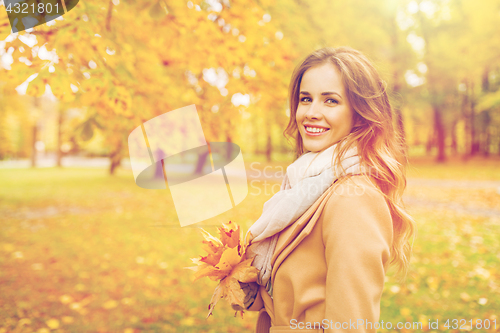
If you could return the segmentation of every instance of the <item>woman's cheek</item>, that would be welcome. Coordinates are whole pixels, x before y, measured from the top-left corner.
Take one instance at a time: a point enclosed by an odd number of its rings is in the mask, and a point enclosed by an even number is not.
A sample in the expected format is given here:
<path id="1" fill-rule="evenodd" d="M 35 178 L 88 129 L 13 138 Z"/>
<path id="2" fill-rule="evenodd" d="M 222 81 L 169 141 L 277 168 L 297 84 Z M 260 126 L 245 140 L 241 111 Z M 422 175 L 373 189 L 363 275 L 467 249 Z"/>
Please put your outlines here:
<path id="1" fill-rule="evenodd" d="M 299 129 L 299 133 L 303 141 L 304 139 L 305 141 L 305 134 L 302 129 Z"/>
<path id="2" fill-rule="evenodd" d="M 303 118 L 303 115 L 300 107 L 299 107 L 296 112 L 297 112 L 296 115 L 296 119 L 297 125 L 300 124 Z"/>

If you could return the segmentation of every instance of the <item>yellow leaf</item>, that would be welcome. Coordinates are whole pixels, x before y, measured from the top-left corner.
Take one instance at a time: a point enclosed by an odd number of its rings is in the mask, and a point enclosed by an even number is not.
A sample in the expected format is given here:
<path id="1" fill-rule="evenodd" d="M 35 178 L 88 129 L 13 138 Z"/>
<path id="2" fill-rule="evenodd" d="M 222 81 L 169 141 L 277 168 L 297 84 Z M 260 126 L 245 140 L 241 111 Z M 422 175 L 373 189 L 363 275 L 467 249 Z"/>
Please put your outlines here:
<path id="1" fill-rule="evenodd" d="M 236 267 L 234 267 L 230 275 L 230 277 L 234 278 L 239 281 L 244 283 L 248 283 L 257 281 L 257 277 L 259 270 L 255 267 L 251 266 L 251 264 L 253 260 L 253 257 L 252 259 L 248 259 L 239 263 Z"/>
<path id="2" fill-rule="evenodd" d="M 201 231 L 204 237 L 208 242 L 212 242 L 212 243 L 214 246 L 219 245 L 223 245 L 221 241 L 213 236 L 205 230 L 202 228 L 200 228 Z"/>
<path id="3" fill-rule="evenodd" d="M 209 311 L 207 318 L 211 315 L 214 307 L 220 298 L 224 298 L 231 304 L 238 305 L 244 309 L 245 292 L 241 288 L 240 282 L 245 283 L 255 282 L 257 279 L 258 269 L 252 266 L 253 258 L 247 260 L 245 255 L 246 245 L 242 244 L 243 238 L 243 233 L 239 226 L 231 222 L 218 228 L 220 240 L 210 235 L 209 233 L 202 229 L 205 240 L 203 240 L 204 248 L 208 255 L 199 259 L 195 258 L 191 259 L 193 263 L 197 264 L 197 267 L 184 267 L 187 269 L 191 269 L 195 271 L 195 280 L 205 276 L 215 281 L 220 280 L 212 296 L 209 306 Z"/>
<path id="4" fill-rule="evenodd" d="M 61 303 L 66 304 L 70 303 L 74 300 L 73 299 L 71 296 L 67 295 L 62 295 L 60 298 Z"/>
<path id="5" fill-rule="evenodd" d="M 224 297 L 229 303 L 230 304 L 236 304 L 243 308 L 245 308 L 244 304 L 245 294 L 241 288 L 239 283 L 236 279 L 232 277 L 229 277 L 225 280 L 227 280 L 225 288 L 225 293 Z"/>
<path id="6" fill-rule="evenodd" d="M 201 258 L 200 261 L 209 264 L 213 266 L 216 266 L 220 261 L 220 259 L 223 253 L 224 248 L 223 247 L 219 247 L 221 248 L 218 248 L 216 253 L 210 253 L 206 256 Z"/>
<path id="7" fill-rule="evenodd" d="M 227 249 L 223 252 L 219 262 L 216 266 L 216 267 L 222 271 L 228 271 L 228 273 L 241 261 L 241 257 L 238 252 L 238 248 L 230 248 L 228 249 Z"/>
<path id="8" fill-rule="evenodd" d="M 19 320 L 17 325 L 20 327 L 24 325 L 29 325 L 31 324 L 31 320 L 28 318 L 23 318 Z"/>
<path id="9" fill-rule="evenodd" d="M 230 221 L 228 224 L 223 224 L 223 227 L 217 229 L 219 229 L 220 238 L 222 243 L 230 248 L 233 248 L 239 245 L 240 243 L 241 236 L 241 232 L 240 227 L 236 225 Z"/>
<path id="10" fill-rule="evenodd" d="M 222 280 L 221 280 L 214 291 L 214 293 L 211 298 L 210 303 L 208 306 L 209 311 L 207 317 L 205 318 L 207 318 L 211 315 L 213 310 L 215 306 L 221 297 L 222 298 L 224 295 L 224 291 L 225 279 L 224 279 Z"/>
<path id="11" fill-rule="evenodd" d="M 222 271 L 216 267 L 209 265 L 203 265 L 205 266 L 201 266 L 195 274 L 195 278 L 194 281 L 195 281 L 202 277 L 208 277 L 213 280 L 215 281 L 221 279 L 222 279 L 227 276 L 229 272 L 227 271 Z"/>
<path id="12" fill-rule="evenodd" d="M 402 308 L 400 311 L 401 315 L 403 315 L 405 317 L 410 315 L 411 314 L 411 310 L 408 308 Z"/>
<path id="13" fill-rule="evenodd" d="M 199 266 L 192 266 L 188 267 L 184 267 L 182 268 L 187 269 L 195 271 L 195 272 L 199 270 Z"/>
<path id="14" fill-rule="evenodd" d="M 223 298 L 231 304 L 235 304 L 239 305 L 244 309 L 244 304 L 245 294 L 241 288 L 239 282 L 234 277 L 228 277 L 221 280 L 215 290 L 208 307 L 209 311 L 207 318 L 211 315 L 214 308 L 220 298 Z"/>
<path id="15" fill-rule="evenodd" d="M 180 325 L 183 327 L 190 326 L 194 326 L 195 322 L 195 320 L 194 318 L 189 316 L 184 318 L 180 321 Z"/>
<path id="16" fill-rule="evenodd" d="M 55 329 L 59 328 L 59 321 L 56 319 L 53 318 L 48 320 L 47 319 L 46 324 L 47 326 L 52 329 Z"/>
<path id="17" fill-rule="evenodd" d="M 109 300 L 104 303 L 103 303 L 102 307 L 106 309 L 111 309 L 117 307 L 118 303 L 117 301 L 113 300 Z"/>
<path id="18" fill-rule="evenodd" d="M 203 249 L 208 253 L 206 257 L 201 257 L 200 261 L 214 266 L 218 264 L 221 256 L 224 250 L 224 247 L 221 241 L 208 233 L 208 232 L 201 228 L 202 233 L 205 239 L 201 242 L 204 244 Z"/>

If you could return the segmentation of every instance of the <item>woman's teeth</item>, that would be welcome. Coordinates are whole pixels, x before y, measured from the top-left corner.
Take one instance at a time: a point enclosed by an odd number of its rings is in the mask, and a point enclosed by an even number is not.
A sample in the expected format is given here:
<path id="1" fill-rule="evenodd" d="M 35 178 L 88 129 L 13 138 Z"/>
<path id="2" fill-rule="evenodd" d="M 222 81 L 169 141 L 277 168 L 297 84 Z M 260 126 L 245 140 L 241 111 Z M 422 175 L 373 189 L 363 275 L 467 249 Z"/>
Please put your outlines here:
<path id="1" fill-rule="evenodd" d="M 324 132 L 328 129 L 323 128 L 307 127 L 304 128 L 309 132 L 316 133 Z"/>

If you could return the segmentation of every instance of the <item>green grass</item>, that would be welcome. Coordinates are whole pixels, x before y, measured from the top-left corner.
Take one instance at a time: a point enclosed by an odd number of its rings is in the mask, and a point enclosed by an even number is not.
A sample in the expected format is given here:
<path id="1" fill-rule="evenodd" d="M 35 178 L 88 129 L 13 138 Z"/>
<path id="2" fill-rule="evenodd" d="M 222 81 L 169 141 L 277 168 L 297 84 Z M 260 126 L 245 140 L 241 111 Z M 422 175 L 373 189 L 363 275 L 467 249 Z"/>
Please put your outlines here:
<path id="1" fill-rule="evenodd" d="M 500 180 L 500 156 L 493 156 L 489 158 L 478 156 L 465 160 L 459 156 L 449 156 L 445 162 L 437 163 L 434 156 L 410 156 L 407 171 L 407 177 L 416 178 L 442 179 L 455 180 Z M 286 171 L 286 167 L 293 161 L 293 157 L 288 155 L 268 163 L 262 155 L 257 159 L 245 159 L 247 168 L 257 174 L 254 169 L 262 170 L 267 167 L 267 170 L 277 172 L 282 171 Z"/>
<path id="2" fill-rule="evenodd" d="M 449 157 L 444 163 L 436 163 L 434 157 L 416 157 L 410 158 L 410 162 L 408 168 L 408 177 L 419 178 L 449 179 L 460 180 L 500 180 L 500 156 L 494 156 L 487 158 L 478 156 L 465 161 L 462 157 Z"/>
<path id="3" fill-rule="evenodd" d="M 44 169 L 0 169 L 0 253 L 0 332 L 64 332 L 253 332 L 257 313 L 246 312 L 243 319 L 233 317 L 234 313 L 225 301 L 220 301 L 209 319 L 205 319 L 210 298 L 217 283 L 206 279 L 192 282 L 193 272 L 183 268 L 193 265 L 189 259 L 201 255 L 201 234 L 196 227 L 180 228 L 169 190 L 145 190 L 136 186 L 130 171 L 121 170 L 114 176 L 109 176 L 106 170 L 69 168 L 63 169 L 48 168 Z M 452 211 L 440 211 L 410 206 L 409 210 L 419 225 L 418 235 L 415 243 L 411 271 L 405 284 L 398 284 L 390 269 L 381 304 L 381 320 L 393 322 L 453 318 L 478 319 L 493 319 L 500 307 L 500 266 L 499 219 L 459 215 Z M 237 222 L 246 230 L 260 215 L 264 203 L 273 193 L 269 186 L 265 192 L 262 182 L 254 182 L 248 197 L 234 209 L 203 223 L 209 232 L 215 233 L 214 225 L 231 220 Z M 425 178 L 453 175 L 459 179 L 495 178 L 494 166 L 464 166 L 474 171 L 464 172 L 463 166 L 445 165 L 436 168 L 421 162 L 419 175 Z M 413 189 L 431 197 L 432 188 Z M 482 193 L 495 202 L 497 193 Z"/>
<path id="4" fill-rule="evenodd" d="M 168 190 L 146 190 L 136 186 L 130 172 L 120 170 L 116 176 L 109 177 L 104 169 L 42 169 L 4 170 L 0 171 L 0 211 L 2 215 L 0 234 L 0 292 L 2 299 L 0 314 L 0 326 L 9 331 L 17 327 L 21 319 L 26 318 L 23 331 L 31 332 L 47 327 L 47 320 L 56 319 L 61 330 L 75 332 L 123 332 L 126 328 L 156 332 L 220 332 L 221 328 L 230 332 L 250 331 L 256 318 L 256 313 L 246 313 L 243 320 L 233 317 L 234 313 L 227 304 L 221 301 L 214 311 L 214 316 L 206 320 L 207 307 L 216 283 L 208 280 L 192 282 L 193 272 L 182 267 L 193 266 L 190 259 L 201 255 L 201 234 L 197 228 L 180 228 Z M 243 224 L 259 217 L 241 204 L 237 211 L 214 218 L 210 223 L 216 225 L 231 219 Z M 206 227 L 213 233 L 214 227 Z"/>

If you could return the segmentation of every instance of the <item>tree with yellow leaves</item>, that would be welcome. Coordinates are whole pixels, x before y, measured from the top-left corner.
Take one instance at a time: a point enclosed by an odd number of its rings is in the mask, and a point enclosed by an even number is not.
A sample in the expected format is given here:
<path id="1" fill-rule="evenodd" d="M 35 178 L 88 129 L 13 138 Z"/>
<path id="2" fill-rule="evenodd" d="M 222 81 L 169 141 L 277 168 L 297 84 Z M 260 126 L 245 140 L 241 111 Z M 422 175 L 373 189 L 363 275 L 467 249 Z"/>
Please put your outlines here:
<path id="1" fill-rule="evenodd" d="M 6 44 L 6 48 L 14 47 L 12 68 L 8 72 L 4 93 L 15 94 L 15 88 L 33 74 L 39 74 L 29 83 L 27 94 L 41 97 L 47 84 L 55 96 L 69 107 L 78 107 L 86 111 L 86 120 L 79 129 L 81 139 L 91 139 L 94 130 L 102 127 L 112 160 L 111 173 L 126 152 L 126 139 L 131 130 L 155 116 L 189 104 L 197 104 L 208 141 L 230 141 L 237 137 L 240 114 L 230 101 L 235 93 L 258 95 L 269 91 L 272 86 L 278 93 L 284 90 L 268 75 L 270 67 L 289 67 L 288 41 L 275 38 L 276 27 L 262 19 L 266 13 L 259 2 L 223 1 L 176 2 L 158 1 L 152 3 L 113 0 L 105 3 L 91 0 L 82 2 L 52 25 L 37 26 L 30 32 L 13 35 Z M 26 45 L 27 40 L 37 40 L 34 45 Z M 4 23 L 0 25 L 3 34 L 7 28 Z M 268 116 L 271 112 L 261 112 L 259 116 Z"/>

